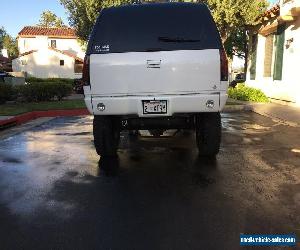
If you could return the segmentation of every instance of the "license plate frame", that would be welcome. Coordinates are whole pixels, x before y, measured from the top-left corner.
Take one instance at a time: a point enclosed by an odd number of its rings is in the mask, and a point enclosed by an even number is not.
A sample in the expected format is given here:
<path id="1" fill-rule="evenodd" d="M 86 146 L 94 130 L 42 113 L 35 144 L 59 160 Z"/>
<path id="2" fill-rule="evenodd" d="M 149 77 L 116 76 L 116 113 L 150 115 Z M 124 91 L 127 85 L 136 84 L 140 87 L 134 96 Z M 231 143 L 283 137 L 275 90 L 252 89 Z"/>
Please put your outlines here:
<path id="1" fill-rule="evenodd" d="M 168 104 L 167 100 L 142 100 L 142 104 L 143 112 L 144 115 L 155 115 L 167 114 L 168 110 Z M 159 110 L 154 110 L 157 109 Z"/>

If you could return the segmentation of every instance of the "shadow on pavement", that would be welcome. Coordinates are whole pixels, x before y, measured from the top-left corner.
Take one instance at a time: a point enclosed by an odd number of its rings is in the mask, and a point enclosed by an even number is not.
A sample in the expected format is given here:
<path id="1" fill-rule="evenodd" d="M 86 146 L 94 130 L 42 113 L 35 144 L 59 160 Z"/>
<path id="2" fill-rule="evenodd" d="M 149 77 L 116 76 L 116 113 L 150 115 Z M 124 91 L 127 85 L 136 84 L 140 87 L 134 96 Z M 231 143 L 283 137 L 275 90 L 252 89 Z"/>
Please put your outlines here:
<path id="1" fill-rule="evenodd" d="M 100 159 L 98 163 L 98 165 L 100 172 L 100 176 L 102 172 L 105 176 L 112 177 L 117 176 L 119 172 L 120 162 L 119 157 L 117 156 L 115 157 L 100 157 Z"/>

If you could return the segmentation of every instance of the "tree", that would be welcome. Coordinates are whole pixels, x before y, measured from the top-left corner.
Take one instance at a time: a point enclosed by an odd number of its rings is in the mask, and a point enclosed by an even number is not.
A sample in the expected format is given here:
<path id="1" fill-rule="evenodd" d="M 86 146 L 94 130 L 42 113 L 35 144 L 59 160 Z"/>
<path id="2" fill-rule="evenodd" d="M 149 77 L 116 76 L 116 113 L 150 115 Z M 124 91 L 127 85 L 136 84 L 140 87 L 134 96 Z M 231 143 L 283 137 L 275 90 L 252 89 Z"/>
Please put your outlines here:
<path id="1" fill-rule="evenodd" d="M 100 10 L 106 7 L 112 6 L 116 6 L 118 5 L 131 3 L 131 0 L 60 0 L 61 4 L 68 10 L 69 16 L 70 25 L 76 29 L 78 37 L 83 41 L 87 41 L 90 33 L 95 22 L 99 14 Z"/>
<path id="2" fill-rule="evenodd" d="M 207 4 L 208 4 L 212 11 L 213 16 L 218 26 L 223 43 L 225 43 L 229 36 L 235 33 L 237 29 L 242 28 L 248 25 L 253 25 L 257 23 L 257 19 L 265 10 L 269 3 L 265 0 L 251 0 L 253 1 L 237 0 L 234 1 L 230 0 L 206 0 Z"/>
<path id="3" fill-rule="evenodd" d="M 228 57 L 232 59 L 234 55 L 245 59 L 245 69 L 247 66 L 247 46 L 249 39 L 247 35 L 247 27 L 257 24 L 259 17 L 266 9 L 269 3 L 265 0 L 250 0 L 252 1 L 238 0 L 233 1 L 231 0 L 206 0 L 205 2 L 208 4 L 212 11 L 213 17 L 216 22 L 220 32 L 221 37 L 225 47 Z"/>
<path id="4" fill-rule="evenodd" d="M 3 49 L 3 40 L 4 38 L 7 34 L 6 29 L 5 31 L 4 27 L 0 27 L 0 50 Z"/>
<path id="5" fill-rule="evenodd" d="M 42 12 L 38 25 L 38 26 L 45 27 L 63 27 L 65 26 L 61 18 L 57 17 L 57 15 L 52 12 L 48 10 Z"/>
<path id="6" fill-rule="evenodd" d="M 3 27 L 0 27 L 0 50 L 3 49 L 7 49 L 9 57 L 14 58 L 18 56 L 18 48 L 16 39 L 10 36 Z"/>
<path id="7" fill-rule="evenodd" d="M 232 58 L 233 56 L 237 56 L 240 58 L 245 58 L 245 52 L 244 50 L 245 46 L 245 42 L 247 42 L 247 37 L 246 30 L 242 28 L 235 29 L 237 30 L 232 31 L 228 38 L 226 40 L 224 44 L 227 54 L 228 57 Z"/>
<path id="8" fill-rule="evenodd" d="M 3 41 L 3 48 L 7 49 L 9 57 L 11 58 L 15 58 L 17 57 L 19 52 L 18 51 L 17 40 L 9 35 L 5 35 L 7 36 L 4 36 Z"/>

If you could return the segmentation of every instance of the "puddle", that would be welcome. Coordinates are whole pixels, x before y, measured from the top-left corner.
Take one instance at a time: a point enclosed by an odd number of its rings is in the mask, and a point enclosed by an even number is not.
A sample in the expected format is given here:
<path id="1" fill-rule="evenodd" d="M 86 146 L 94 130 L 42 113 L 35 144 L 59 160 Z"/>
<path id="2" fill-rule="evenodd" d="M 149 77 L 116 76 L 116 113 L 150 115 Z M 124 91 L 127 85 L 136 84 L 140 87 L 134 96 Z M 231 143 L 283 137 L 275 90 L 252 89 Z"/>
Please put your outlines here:
<path id="1" fill-rule="evenodd" d="M 11 157 L 6 157 L 1 160 L 1 161 L 5 163 L 16 163 L 19 164 L 23 162 L 19 159 Z"/>
<path id="2" fill-rule="evenodd" d="M 243 129 L 247 129 L 260 130 L 269 130 L 272 128 L 270 127 L 262 126 L 258 124 L 243 124 L 241 125 Z"/>
<path id="3" fill-rule="evenodd" d="M 55 133 L 55 135 L 64 136 L 75 136 L 86 135 L 90 135 L 93 133 L 89 132 L 80 132 L 78 133 Z"/>

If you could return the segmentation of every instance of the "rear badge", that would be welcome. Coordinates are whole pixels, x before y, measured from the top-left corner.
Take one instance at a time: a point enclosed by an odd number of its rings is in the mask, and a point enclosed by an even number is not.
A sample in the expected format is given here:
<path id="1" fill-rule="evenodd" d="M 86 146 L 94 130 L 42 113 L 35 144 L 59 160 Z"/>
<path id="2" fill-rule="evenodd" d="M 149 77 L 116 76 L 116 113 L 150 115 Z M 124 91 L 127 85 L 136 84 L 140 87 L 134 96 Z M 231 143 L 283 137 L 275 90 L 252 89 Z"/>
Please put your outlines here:
<path id="1" fill-rule="evenodd" d="M 108 45 L 95 45 L 94 48 L 95 51 L 98 52 L 109 52 L 110 50 L 110 46 Z"/>

